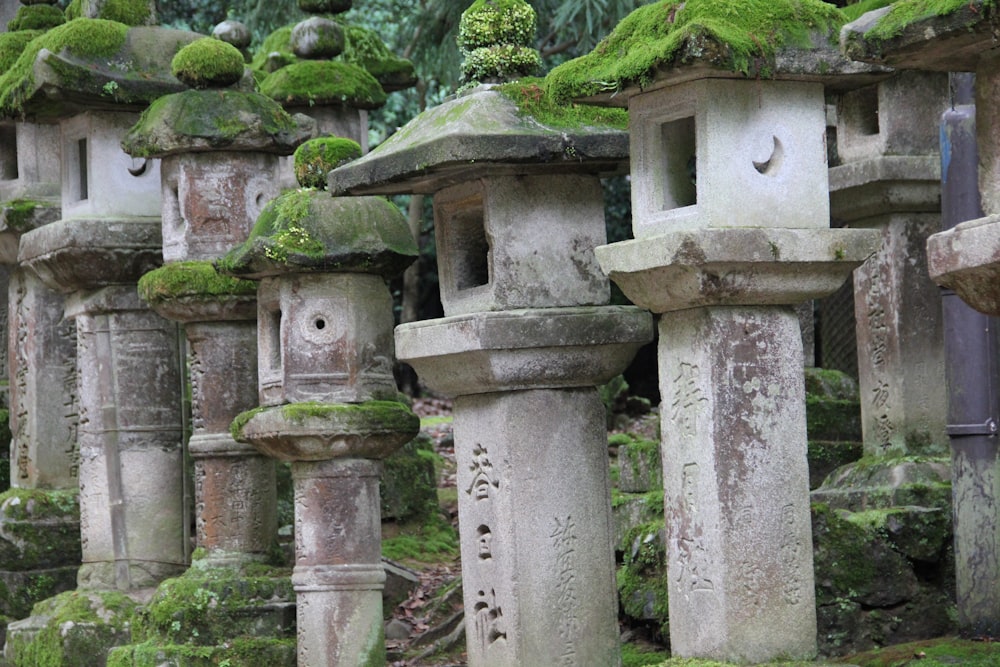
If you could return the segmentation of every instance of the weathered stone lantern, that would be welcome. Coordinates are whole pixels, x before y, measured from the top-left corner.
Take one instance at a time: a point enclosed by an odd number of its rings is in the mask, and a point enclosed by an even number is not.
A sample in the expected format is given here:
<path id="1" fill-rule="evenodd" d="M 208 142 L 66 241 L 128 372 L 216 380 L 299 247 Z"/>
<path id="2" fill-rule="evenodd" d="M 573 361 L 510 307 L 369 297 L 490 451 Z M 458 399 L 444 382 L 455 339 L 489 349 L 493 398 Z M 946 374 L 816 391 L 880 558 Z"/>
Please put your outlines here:
<path id="1" fill-rule="evenodd" d="M 794 53 L 775 51 L 787 35 L 778 21 L 789 20 L 799 29 L 826 33 L 840 21 L 835 7 L 809 0 L 768 3 L 766 13 L 753 2 L 737 19 L 713 16 L 707 3 L 689 0 L 682 7 L 658 2 L 635 11 L 591 54 L 553 70 L 550 86 L 561 94 L 630 108 L 634 239 L 596 249 L 602 267 L 633 302 L 660 314 L 659 361 L 671 650 L 674 655 L 749 663 L 816 654 L 816 632 L 800 325 L 791 305 L 832 293 L 875 248 L 877 231 L 829 228 L 823 73 L 838 74 L 845 61 L 831 49 Z M 725 21 L 730 35 L 747 34 L 746 41 L 729 44 L 714 36 L 707 19 Z M 770 35 L 777 43 L 761 43 L 754 35 Z M 651 29 L 661 40 L 648 44 Z"/>
<path id="2" fill-rule="evenodd" d="M 433 193 L 443 318 L 397 327 L 397 352 L 432 389 L 456 396 L 454 429 L 458 467 L 459 512 L 469 665 L 570 664 L 614 665 L 619 661 L 605 415 L 595 387 L 622 372 L 638 348 L 652 337 L 650 317 L 634 308 L 609 306 L 609 284 L 599 270 L 592 249 L 606 240 L 599 174 L 617 171 L 627 154 L 626 134 L 588 116 L 548 106 L 544 89 L 536 85 L 510 84 L 509 88 L 478 87 L 418 116 L 368 155 L 330 173 L 333 193 Z M 504 10 L 479 1 L 463 15 L 464 49 L 491 49 L 496 40 L 470 28 L 492 22 L 514 24 L 519 40 L 531 40 L 535 14 L 526 3 L 510 3 Z M 475 79 L 504 77 L 503 67 L 466 69 Z M 531 101 L 550 114 L 544 120 L 532 114 Z M 524 58 L 520 63 L 537 64 L 537 53 Z M 515 75 L 521 64 L 508 62 Z"/>
<path id="3" fill-rule="evenodd" d="M 148 587 L 186 567 L 188 548 L 184 538 L 186 518 L 183 497 L 181 387 L 176 325 L 162 319 L 139 302 L 134 285 L 140 275 L 160 264 L 159 171 L 155 162 L 134 161 L 118 144 L 147 102 L 182 86 L 160 66 L 197 34 L 84 18 L 53 29 L 31 43 L 4 78 L 0 98 L 0 113 L 60 124 L 62 147 L 62 219 L 23 234 L 18 258 L 48 286 L 67 295 L 66 316 L 76 320 L 79 400 L 80 504 L 83 563 L 78 574 L 78 587 L 94 592 L 93 603 L 98 606 L 101 592 L 116 589 L 127 592 Z M 13 652 L 32 639 L 32 629 L 51 620 L 45 612 L 10 629 L 8 647 Z M 75 651 L 72 637 L 93 632 L 93 625 L 79 625 L 67 638 L 63 651 Z M 148 19 L 150 2 L 117 3 L 115 11 L 127 5 Z M 100 642 L 121 642 L 122 636 L 102 631 Z M 62 600 L 57 597 L 45 604 L 53 614 Z"/>
<path id="4" fill-rule="evenodd" d="M 237 49 L 221 41 L 207 37 L 180 50 L 172 63 L 177 77 L 195 88 L 161 98 L 152 104 L 122 143 L 127 152 L 138 158 L 161 158 L 164 266 L 142 277 L 139 292 L 162 317 L 184 323 L 188 344 L 192 392 L 192 435 L 187 448 L 194 460 L 197 545 L 206 551 L 201 565 L 238 565 L 247 559 L 264 561 L 276 538 L 275 464 L 251 447 L 233 441 L 228 428 L 234 416 L 256 405 L 256 284 L 217 276 L 210 262 L 245 240 L 264 205 L 278 195 L 279 156 L 290 153 L 308 134 L 269 97 L 230 88 L 244 76 L 244 61 Z M 206 72 L 206 63 L 212 63 L 212 72 Z"/>
<path id="5" fill-rule="evenodd" d="M 291 462 L 295 493 L 295 565 L 292 579 L 297 597 L 298 664 L 319 667 L 385 664 L 381 591 L 386 577 L 382 567 L 379 486 L 380 461 L 411 439 L 419 430 L 419 419 L 399 401 L 392 372 L 392 300 L 385 279 L 401 272 L 417 256 L 416 246 L 402 214 L 384 198 L 334 199 L 321 189 L 290 190 L 266 207 L 248 241 L 217 263 L 229 275 L 258 279 L 259 391 L 261 407 L 237 417 L 232 426 L 235 439 L 251 443 L 266 455 Z M 330 155 L 341 153 L 346 144 L 349 153 L 360 154 L 360 146 L 344 138 L 305 143 L 296 154 L 297 166 L 317 158 L 334 167 L 316 146 L 330 147 Z"/>
<path id="6" fill-rule="evenodd" d="M 994 102 L 1000 79 L 1000 59 L 993 36 L 992 9 L 984 2 L 976 0 L 939 15 L 913 14 L 909 2 L 868 13 L 845 27 L 841 35 L 842 46 L 850 57 L 902 69 L 941 72 L 975 72 L 975 135 L 978 146 L 978 188 L 985 217 L 970 220 L 930 236 L 927 241 L 928 273 L 937 284 L 952 291 L 978 312 L 994 316 L 1000 315 L 1000 290 L 996 289 L 1000 266 L 1000 190 L 997 185 L 1000 160 L 998 117 Z M 994 636 L 1000 633 L 1000 592 L 994 584 L 1000 573 L 1000 522 L 995 507 L 1000 494 L 1000 462 L 996 437 L 1000 420 L 995 394 L 995 339 L 990 336 L 993 323 L 979 319 L 974 330 L 960 330 L 961 324 L 945 321 L 946 332 L 955 348 L 945 350 L 950 362 L 966 355 L 979 355 L 978 375 L 949 367 L 960 376 L 949 378 L 951 396 L 948 431 L 951 440 L 952 488 L 956 569 L 956 595 L 960 632 L 972 636 Z M 975 208 L 975 201 L 955 204 L 955 208 Z M 961 313 L 952 307 L 947 313 L 953 317 Z M 942 169 L 947 175 L 948 163 L 943 159 Z"/>

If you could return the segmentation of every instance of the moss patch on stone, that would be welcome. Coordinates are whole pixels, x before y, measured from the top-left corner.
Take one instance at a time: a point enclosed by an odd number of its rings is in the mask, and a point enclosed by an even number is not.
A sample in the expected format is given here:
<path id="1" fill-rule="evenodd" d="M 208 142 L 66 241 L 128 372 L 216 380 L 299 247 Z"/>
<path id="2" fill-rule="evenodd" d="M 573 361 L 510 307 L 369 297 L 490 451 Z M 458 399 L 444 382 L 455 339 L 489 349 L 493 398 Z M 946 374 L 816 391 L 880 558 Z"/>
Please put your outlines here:
<path id="1" fill-rule="evenodd" d="M 151 305 L 155 305 L 168 301 L 181 298 L 205 300 L 212 300 L 222 296 L 241 295 L 255 295 L 257 288 L 256 282 L 218 274 L 210 261 L 187 261 L 169 263 L 142 276 L 138 283 L 138 291 L 141 298 Z"/>
<path id="2" fill-rule="evenodd" d="M 180 49 L 174 57 L 171 64 L 171 71 L 173 75 L 188 86 L 198 89 L 229 86 L 238 82 L 242 77 L 244 69 L 244 59 L 239 49 L 218 39 L 206 37 L 193 42 Z"/>
<path id="3" fill-rule="evenodd" d="M 44 33 L 44 30 L 23 30 L 15 32 L 0 33 L 0 72 L 6 72 L 12 67 L 30 42 Z"/>
<path id="4" fill-rule="evenodd" d="M 356 142 L 350 139 L 339 137 L 320 137 L 306 142 L 298 147 L 294 154 L 294 167 L 296 178 L 302 187 L 309 188 L 326 189 L 327 174 L 337 167 L 361 156 L 362 152 L 360 145 Z"/>
<path id="5" fill-rule="evenodd" d="M 536 15 L 534 9 L 524 0 L 476 0 L 461 15 L 459 33 L 457 39 L 459 47 L 467 51 L 499 44 L 511 44 L 525 46 L 531 43 L 535 35 Z"/>
<path id="6" fill-rule="evenodd" d="M 128 25 L 106 20 L 80 18 L 54 28 L 29 43 L 11 68 L 0 77 L 0 115 L 16 115 L 20 110 L 33 83 L 33 67 L 39 52 L 43 49 L 56 53 L 66 52 L 81 58 L 97 58 L 110 57 L 122 49 L 126 41 Z"/>
<path id="7" fill-rule="evenodd" d="M 408 432 L 416 433 L 419 429 L 419 418 L 405 405 L 397 401 L 373 400 L 357 404 L 340 404 L 317 402 L 306 402 L 286 404 L 279 406 L 283 418 L 294 424 L 303 424 L 310 420 L 322 420 L 336 418 L 338 422 L 345 425 L 354 422 L 368 425 L 375 423 L 387 431 Z M 234 439 L 242 442 L 242 431 L 249 421 L 259 414 L 276 409 L 271 406 L 260 406 L 236 416 L 230 426 L 230 433 Z"/>
<path id="8" fill-rule="evenodd" d="M 103 0 L 99 14 L 97 18 L 119 22 L 131 26 L 138 26 L 148 24 L 152 18 L 149 0 Z"/>
<path id="9" fill-rule="evenodd" d="M 14 18 L 7 23 L 7 30 L 12 32 L 26 30 L 46 30 L 62 24 L 66 21 L 65 13 L 56 6 L 41 4 L 22 5 L 18 10 Z"/>
<path id="10" fill-rule="evenodd" d="M 187 667 L 258 667 L 263 664 L 272 667 L 291 667 L 295 665 L 296 649 L 296 639 L 276 639 L 239 637 L 220 646 L 200 646 L 184 644 L 165 644 L 155 641 L 114 649 L 109 656 L 107 667 L 159 667 L 169 660 L 169 664 L 178 664 Z"/>
<path id="11" fill-rule="evenodd" d="M 879 9 L 893 4 L 894 0 L 862 0 L 864 1 L 848 5 L 841 9 L 847 23 L 855 20 L 865 13 Z"/>
<path id="12" fill-rule="evenodd" d="M 967 640 L 955 637 L 945 637 L 936 639 L 894 645 L 850 656 L 850 662 L 861 667 L 895 667 L 903 665 L 920 665 L 920 667 L 951 667 L 955 665 L 966 667 L 995 667 L 998 659 L 998 649 L 995 642 Z"/>
<path id="13" fill-rule="evenodd" d="M 498 86 L 497 90 L 516 104 L 522 115 L 531 117 L 543 125 L 555 128 L 577 129 L 583 127 L 608 126 L 624 130 L 628 128 L 628 113 L 623 109 L 574 104 L 570 101 L 557 101 L 551 93 L 546 79 L 528 78 Z"/>
<path id="14" fill-rule="evenodd" d="M 631 527 L 622 542 L 629 547 L 624 555 L 622 564 L 617 570 L 616 581 L 623 612 L 634 619 L 654 619 L 662 636 L 669 635 L 668 608 L 668 592 L 666 570 L 666 555 L 662 535 L 664 524 L 663 519 Z"/>
<path id="15" fill-rule="evenodd" d="M 417 82 L 413 63 L 409 60 L 393 54 L 378 35 L 373 31 L 360 26 L 346 25 L 344 50 L 340 57 L 346 62 L 361 67 L 371 74 L 387 89 L 398 89 L 411 86 Z"/>
<path id="16" fill-rule="evenodd" d="M 122 142 L 123 149 L 134 157 L 161 157 L 176 152 L 189 152 L 196 144 L 203 149 L 222 149 L 240 142 L 273 152 L 288 153 L 301 137 L 302 131 L 291 116 L 278 104 L 266 96 L 229 89 L 219 90 L 190 90 L 160 97 L 147 108 Z"/>
<path id="17" fill-rule="evenodd" d="M 397 533 L 384 538 L 382 542 L 382 553 L 385 558 L 405 563 L 436 563 L 457 558 L 459 549 L 459 544 L 457 532 L 439 511 L 432 512 L 420 523 L 405 524 L 393 532 Z"/>
<path id="18" fill-rule="evenodd" d="M 385 93 L 378 81 L 369 73 L 360 67 L 339 61 L 299 61 L 270 74 L 260 85 L 261 92 L 283 104 L 291 106 L 303 106 L 341 104 L 364 109 L 374 109 L 385 103 Z"/>
<path id="19" fill-rule="evenodd" d="M 969 0 L 901 0 L 892 3 L 889 12 L 884 16 L 870 29 L 864 35 L 866 39 L 878 41 L 890 39 L 900 34 L 909 24 L 936 16 L 945 16 L 970 5 Z M 983 7 L 988 8 L 996 8 L 996 0 L 984 0 Z M 873 6 L 868 10 L 878 8 Z"/>
<path id="20" fill-rule="evenodd" d="M 652 83 L 658 68 L 708 60 L 717 66 L 749 76 L 771 76 L 775 51 L 785 46 L 808 46 L 816 32 L 830 37 L 846 19 L 836 7 L 820 0 L 746 0 L 737 4 L 727 0 L 662 0 L 639 8 L 626 17 L 591 53 L 563 64 L 549 74 L 550 88 L 558 101 L 621 90 L 634 84 L 643 87 Z M 699 45 L 689 50 L 685 47 L 695 44 Z"/>
<path id="21" fill-rule="evenodd" d="M 1 204 L 4 221 L 9 228 L 17 232 L 27 231 L 31 228 L 30 221 L 35 210 L 47 204 L 33 200 L 21 199 L 14 199 Z"/>

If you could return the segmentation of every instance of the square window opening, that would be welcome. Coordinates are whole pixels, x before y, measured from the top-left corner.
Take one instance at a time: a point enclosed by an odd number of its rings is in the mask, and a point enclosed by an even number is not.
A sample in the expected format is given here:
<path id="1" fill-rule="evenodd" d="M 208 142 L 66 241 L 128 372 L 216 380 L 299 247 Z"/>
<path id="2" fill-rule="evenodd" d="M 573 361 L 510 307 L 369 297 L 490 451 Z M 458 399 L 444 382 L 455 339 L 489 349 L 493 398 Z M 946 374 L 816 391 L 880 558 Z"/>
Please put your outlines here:
<path id="1" fill-rule="evenodd" d="M 485 225 L 483 204 L 481 198 L 476 198 L 473 202 L 464 203 L 452 216 L 450 225 L 453 231 L 453 260 L 452 271 L 456 290 L 465 290 L 489 284 L 489 258 L 490 246 L 485 230 Z"/>

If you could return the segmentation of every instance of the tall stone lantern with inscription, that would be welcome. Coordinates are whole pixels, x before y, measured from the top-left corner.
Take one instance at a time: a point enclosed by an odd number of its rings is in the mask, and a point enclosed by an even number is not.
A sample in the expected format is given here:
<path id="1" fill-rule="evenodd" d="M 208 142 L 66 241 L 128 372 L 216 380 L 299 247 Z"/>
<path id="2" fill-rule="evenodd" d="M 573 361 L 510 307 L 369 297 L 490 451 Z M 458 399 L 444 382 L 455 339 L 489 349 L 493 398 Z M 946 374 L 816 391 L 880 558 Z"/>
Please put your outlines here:
<path id="1" fill-rule="evenodd" d="M 852 58 L 902 69 L 935 72 L 975 72 L 975 116 L 962 123 L 962 133 L 974 133 L 978 151 L 978 188 L 985 217 L 972 219 L 930 236 L 927 241 L 928 271 L 933 282 L 952 291 L 978 312 L 1000 317 L 1000 186 L 1000 119 L 995 102 L 1000 86 L 1000 59 L 993 36 L 993 10 L 988 2 L 976 1 L 957 5 L 941 14 L 923 15 L 909 12 L 911 2 L 864 15 L 844 28 L 841 37 L 843 47 Z M 950 438 L 957 610 L 960 633 L 969 636 L 995 636 L 1000 633 L 1000 590 L 995 584 L 1000 572 L 1000 522 L 996 504 L 1000 498 L 1000 451 L 997 441 L 1000 412 L 995 393 L 996 364 L 995 333 L 990 331 L 992 322 L 971 320 L 952 305 L 945 314 L 957 319 L 944 322 L 954 348 L 948 349 L 950 396 L 948 434 Z M 975 186 L 951 183 L 951 213 L 975 209 Z M 981 368 L 956 370 L 966 355 L 979 355 Z M 954 177 L 946 158 L 955 157 L 944 150 L 956 147 L 943 143 L 942 175 Z M 965 191 L 969 200 L 960 202 L 956 194 Z M 954 126 L 942 134 L 959 133 Z M 962 327 L 963 319 L 973 327 Z"/>
<path id="2" fill-rule="evenodd" d="M 420 115 L 368 155 L 330 173 L 330 184 L 335 193 L 432 193 L 444 318 L 399 326 L 396 331 L 397 354 L 415 368 L 422 381 L 438 391 L 455 396 L 455 432 L 468 664 L 478 666 L 619 664 L 605 415 L 595 387 L 623 371 L 634 354 L 653 335 L 649 315 L 634 308 L 609 306 L 609 284 L 598 268 L 592 249 L 606 240 L 599 174 L 616 171 L 627 156 L 626 134 L 603 123 L 622 116 L 580 113 L 550 106 L 543 88 L 533 84 L 480 86 Z M 515 77 L 537 63 L 537 55 L 522 45 L 530 41 L 536 16 L 525 2 L 497 4 L 479 1 L 463 14 L 461 44 L 466 53 L 466 77 L 478 80 Z"/>
<path id="3" fill-rule="evenodd" d="M 245 240 L 264 205 L 278 195 L 279 156 L 289 154 L 309 134 L 274 101 L 260 94 L 232 88 L 244 76 L 244 59 L 236 48 L 217 39 L 205 38 L 183 48 L 173 60 L 173 72 L 192 89 L 157 99 L 122 141 L 126 151 L 139 159 L 161 158 L 163 245 L 164 266 L 142 277 L 139 294 L 162 316 L 185 324 L 192 395 L 192 429 L 189 450 L 194 462 L 197 545 L 205 550 L 203 565 L 238 565 L 242 560 L 264 560 L 277 537 L 274 463 L 250 446 L 233 441 L 228 428 L 234 416 L 256 405 L 256 284 L 218 276 L 210 262 Z"/>
<path id="4" fill-rule="evenodd" d="M 793 40 L 782 25 L 828 34 L 840 21 L 836 8 L 810 0 L 748 3 L 739 17 L 712 15 L 712 4 L 691 0 L 683 4 L 655 3 L 635 11 L 592 53 L 554 70 L 548 77 L 559 94 L 629 107 L 634 239 L 596 249 L 602 267 L 633 302 L 660 314 L 659 361 L 671 649 L 674 655 L 749 663 L 816 654 L 816 630 L 800 327 L 792 305 L 831 293 L 875 249 L 877 231 L 829 228 L 823 77 L 801 63 L 824 61 L 820 71 L 836 74 L 845 62 L 832 48 L 794 53 L 778 49 Z M 712 21 L 725 23 L 732 44 L 716 37 Z M 648 29 L 661 38 L 650 49 Z M 758 35 L 769 35 L 773 42 L 759 42 Z"/>
<path id="5" fill-rule="evenodd" d="M 297 597 L 298 664 L 314 667 L 347 667 L 385 664 L 381 591 L 386 577 L 382 566 L 379 485 L 380 461 L 411 439 L 419 429 L 419 419 L 398 400 L 392 369 L 392 299 L 385 279 L 402 272 L 418 252 L 403 215 L 383 198 L 333 199 L 325 190 L 308 188 L 288 191 L 264 209 L 248 241 L 217 263 L 222 272 L 258 281 L 259 408 L 238 416 L 231 427 L 235 439 L 252 444 L 265 454 L 291 463 L 295 498 L 295 565 L 292 578 Z M 303 145 L 295 155 L 300 182 L 307 187 L 322 183 L 327 171 L 341 161 L 361 154 L 357 143 L 342 139 L 318 139 Z"/>

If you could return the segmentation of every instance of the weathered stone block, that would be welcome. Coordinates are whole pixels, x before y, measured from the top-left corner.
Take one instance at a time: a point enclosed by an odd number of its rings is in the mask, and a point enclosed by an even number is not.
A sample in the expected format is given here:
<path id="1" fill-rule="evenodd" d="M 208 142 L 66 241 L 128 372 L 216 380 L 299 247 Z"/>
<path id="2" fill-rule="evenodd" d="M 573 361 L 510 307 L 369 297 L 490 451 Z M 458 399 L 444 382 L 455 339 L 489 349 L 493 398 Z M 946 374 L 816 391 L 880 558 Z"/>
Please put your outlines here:
<path id="1" fill-rule="evenodd" d="M 618 452 L 619 480 L 618 485 L 619 490 L 624 493 L 643 493 L 663 489 L 662 467 L 660 453 L 660 443 L 647 440 L 635 440 L 627 444 L 619 445 Z"/>
<path id="2" fill-rule="evenodd" d="M 625 552 L 630 547 L 626 542 L 626 537 L 635 526 L 646 524 L 662 519 L 664 510 L 663 501 L 663 489 L 642 494 L 636 494 L 614 493 L 612 500 L 612 514 L 615 550 Z"/>
<path id="3" fill-rule="evenodd" d="M 832 472 L 821 487 L 812 492 L 812 500 L 827 503 L 832 507 L 854 511 L 909 506 L 943 509 L 950 513 L 951 501 L 951 475 L 949 461 L 940 459 L 918 459 L 912 458 L 890 459 L 878 459 L 865 458 Z"/>

